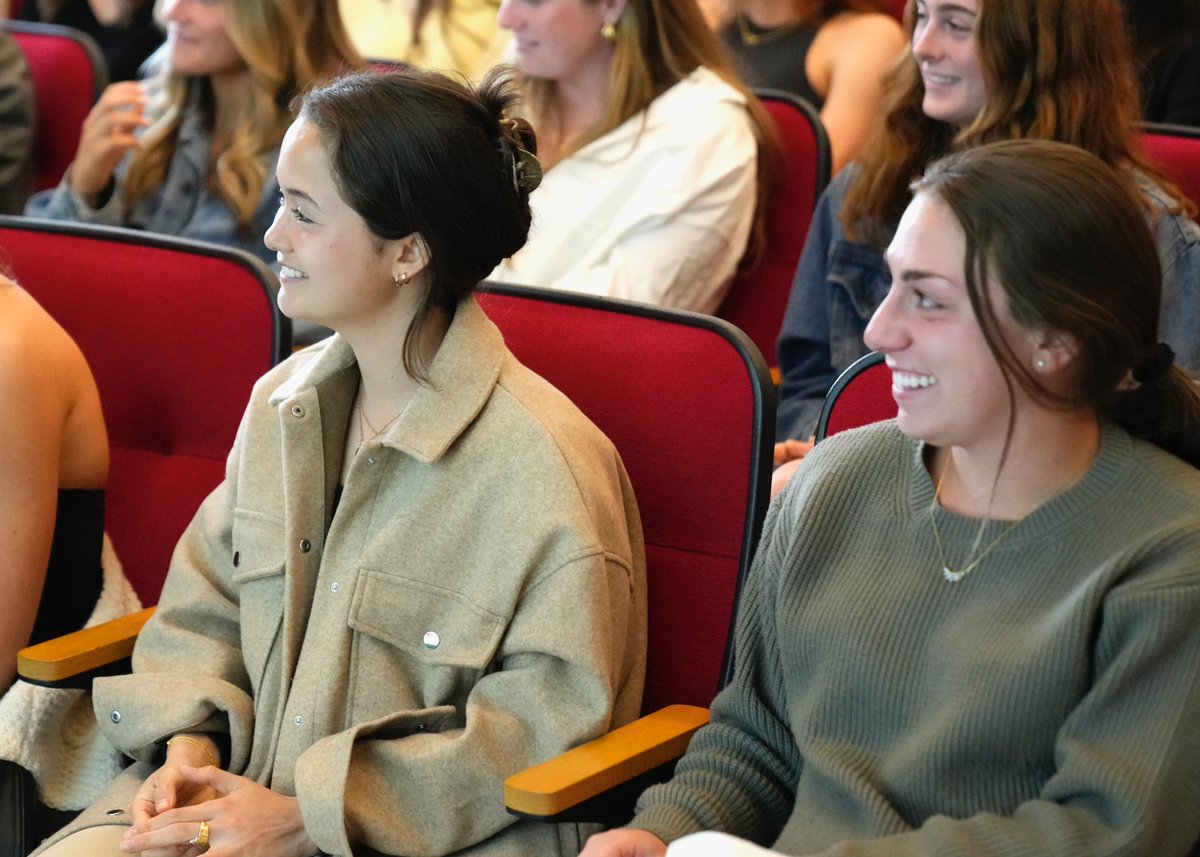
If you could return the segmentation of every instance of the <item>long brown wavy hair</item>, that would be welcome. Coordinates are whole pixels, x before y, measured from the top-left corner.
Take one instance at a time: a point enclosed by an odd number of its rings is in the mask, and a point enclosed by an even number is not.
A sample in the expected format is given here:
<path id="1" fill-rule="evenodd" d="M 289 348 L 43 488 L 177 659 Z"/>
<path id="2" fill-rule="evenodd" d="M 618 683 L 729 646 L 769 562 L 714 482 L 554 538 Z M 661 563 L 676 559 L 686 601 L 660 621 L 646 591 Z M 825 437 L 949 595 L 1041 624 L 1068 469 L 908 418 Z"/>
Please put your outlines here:
<path id="1" fill-rule="evenodd" d="M 568 143 L 556 156 L 560 161 L 644 111 L 660 95 L 703 65 L 745 96 L 758 143 L 756 215 L 746 258 L 754 259 L 765 241 L 764 202 L 773 181 L 780 171 L 781 149 L 772 121 L 764 108 L 739 77 L 720 42 L 707 25 L 695 0 L 629 0 L 615 26 L 616 34 L 609 80 L 609 99 L 600 122 L 581 137 Z M 519 74 L 518 81 L 526 108 L 537 129 L 552 118 L 556 82 Z"/>
<path id="2" fill-rule="evenodd" d="M 226 147 L 216 156 L 209 178 L 212 191 L 227 204 L 241 228 L 253 229 L 253 214 L 269 177 L 262 156 L 278 147 L 291 121 L 290 102 L 297 95 L 343 71 L 362 68 L 364 64 L 344 30 L 336 0 L 221 0 L 227 16 L 228 35 L 250 72 L 251 95 L 236 122 L 236 129 Z M 164 60 L 148 110 L 153 119 L 130 166 L 124 185 L 127 211 L 162 184 L 175 149 L 184 107 L 197 86 L 202 105 L 212 111 L 211 85 L 207 79 L 186 77 L 171 72 Z"/>
<path id="3" fill-rule="evenodd" d="M 886 242 L 888 229 L 898 221 L 910 198 L 909 184 L 934 160 L 948 153 L 999 140 L 1038 139 L 1070 143 L 1091 152 L 1112 166 L 1138 168 L 1155 177 L 1176 202 L 1177 210 L 1195 212 L 1180 193 L 1143 159 L 1138 138 L 1140 114 L 1137 82 L 1120 4 L 1113 0 L 978 0 L 974 39 L 988 95 L 986 104 L 973 122 L 961 130 L 923 114 L 924 87 L 917 62 L 910 52 L 904 55 L 885 81 L 885 116 L 859 156 L 859 175 L 849 188 L 840 218 L 849 236 L 880 246 Z M 914 24 L 914 0 L 909 0 L 904 23 L 911 40 Z"/>

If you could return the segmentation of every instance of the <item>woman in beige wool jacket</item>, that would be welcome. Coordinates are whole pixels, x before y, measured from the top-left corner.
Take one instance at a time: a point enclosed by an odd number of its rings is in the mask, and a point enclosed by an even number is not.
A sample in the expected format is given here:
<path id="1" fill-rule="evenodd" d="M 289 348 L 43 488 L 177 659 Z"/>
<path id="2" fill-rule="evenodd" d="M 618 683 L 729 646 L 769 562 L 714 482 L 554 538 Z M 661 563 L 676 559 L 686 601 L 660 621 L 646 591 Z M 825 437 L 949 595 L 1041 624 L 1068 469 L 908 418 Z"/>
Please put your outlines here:
<path id="1" fill-rule="evenodd" d="M 473 92 L 434 74 L 350 76 L 307 95 L 283 144 L 277 173 L 283 200 L 265 241 L 280 257 L 282 311 L 332 327 L 338 334 L 297 354 L 259 381 L 243 419 L 223 484 L 206 500 L 176 551 L 157 614 L 139 639 L 131 675 L 96 681 L 94 706 L 111 742 L 139 760 L 44 853 L 177 855 L 446 854 L 550 854 L 574 852 L 580 845 L 574 826 L 543 826 L 506 815 L 502 798 L 503 778 L 637 715 L 644 667 L 645 583 L 640 527 L 629 483 L 614 447 L 562 395 L 517 362 L 469 293 L 496 263 L 523 243 L 529 224 L 528 192 L 538 181 L 532 138 L 499 121 L 509 99 L 495 78 Z"/>

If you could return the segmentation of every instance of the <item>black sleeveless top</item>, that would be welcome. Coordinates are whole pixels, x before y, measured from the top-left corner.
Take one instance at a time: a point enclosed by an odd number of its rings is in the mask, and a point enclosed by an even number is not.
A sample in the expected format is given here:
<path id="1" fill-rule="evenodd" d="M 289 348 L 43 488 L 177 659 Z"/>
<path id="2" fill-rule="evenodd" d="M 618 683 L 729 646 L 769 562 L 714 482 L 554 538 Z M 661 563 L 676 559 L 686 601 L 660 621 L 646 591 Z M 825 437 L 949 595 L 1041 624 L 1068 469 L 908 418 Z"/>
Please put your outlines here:
<path id="1" fill-rule="evenodd" d="M 805 71 L 806 58 L 820 25 L 801 25 L 767 29 L 758 27 L 747 19 L 742 18 L 747 30 L 760 40 L 755 44 L 749 44 L 743 39 L 738 21 L 731 22 L 721 33 L 721 39 L 733 58 L 735 66 L 746 83 L 753 88 L 767 88 L 781 90 L 795 94 L 805 99 L 819 110 L 824 100 L 814 91 Z"/>
<path id="2" fill-rule="evenodd" d="M 58 492 L 57 514 L 45 583 L 30 641 L 31 645 L 80 629 L 92 613 L 101 591 L 103 582 L 101 559 L 104 532 L 105 494 L 103 490 L 64 489 Z"/>

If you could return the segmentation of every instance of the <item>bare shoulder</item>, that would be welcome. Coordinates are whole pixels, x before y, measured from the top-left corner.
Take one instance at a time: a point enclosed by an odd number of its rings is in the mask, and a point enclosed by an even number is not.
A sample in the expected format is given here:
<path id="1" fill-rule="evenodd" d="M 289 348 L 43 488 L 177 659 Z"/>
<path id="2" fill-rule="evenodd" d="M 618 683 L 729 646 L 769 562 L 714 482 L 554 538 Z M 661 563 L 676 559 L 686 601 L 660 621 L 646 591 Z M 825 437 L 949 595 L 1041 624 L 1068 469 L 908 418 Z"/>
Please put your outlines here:
<path id="1" fill-rule="evenodd" d="M 78 399 L 81 390 L 94 386 L 86 360 L 77 345 L 60 325 L 26 292 L 14 283 L 0 279 L 0 385 L 7 400 L 24 395 L 35 395 L 44 401 L 57 401 L 68 407 Z"/>
<path id="2" fill-rule="evenodd" d="M 900 24 L 890 15 L 882 13 L 842 12 L 829 20 L 818 30 L 817 41 L 825 42 L 828 49 L 840 53 L 847 50 L 857 52 L 866 50 L 875 51 L 898 51 L 905 45 L 906 37 Z"/>

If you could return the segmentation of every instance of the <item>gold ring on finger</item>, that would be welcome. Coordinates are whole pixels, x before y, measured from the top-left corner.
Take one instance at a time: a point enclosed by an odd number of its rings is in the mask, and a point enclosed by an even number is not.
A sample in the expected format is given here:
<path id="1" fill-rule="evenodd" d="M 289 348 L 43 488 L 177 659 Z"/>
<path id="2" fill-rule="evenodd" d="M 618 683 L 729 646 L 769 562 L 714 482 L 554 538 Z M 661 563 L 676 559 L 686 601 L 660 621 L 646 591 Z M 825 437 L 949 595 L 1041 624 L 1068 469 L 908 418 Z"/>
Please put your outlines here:
<path id="1" fill-rule="evenodd" d="M 200 821 L 197 835 L 188 841 L 188 844 L 204 849 L 209 848 L 209 825 L 207 821 Z"/>

